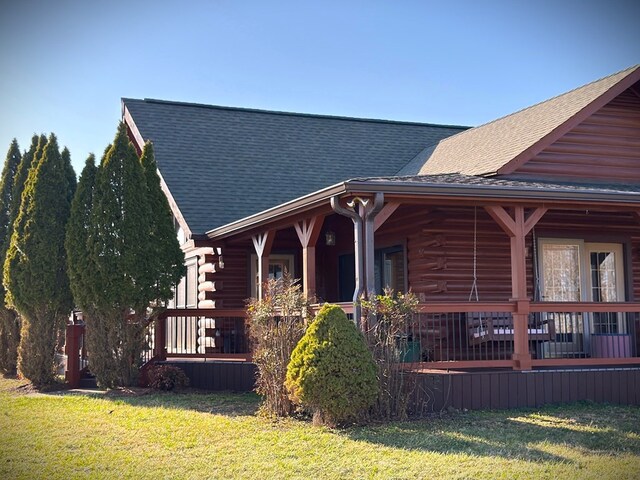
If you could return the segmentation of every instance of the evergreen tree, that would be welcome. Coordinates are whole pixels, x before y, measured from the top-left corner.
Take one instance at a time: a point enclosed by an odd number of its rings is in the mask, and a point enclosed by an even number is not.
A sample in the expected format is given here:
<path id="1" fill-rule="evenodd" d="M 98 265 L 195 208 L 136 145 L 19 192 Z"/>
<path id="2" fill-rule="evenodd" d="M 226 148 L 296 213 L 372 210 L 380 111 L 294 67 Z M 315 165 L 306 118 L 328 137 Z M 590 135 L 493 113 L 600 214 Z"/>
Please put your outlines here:
<path id="1" fill-rule="evenodd" d="M 76 192 L 71 204 L 71 212 L 66 232 L 65 247 L 67 253 L 68 271 L 71 289 L 76 306 L 88 313 L 92 298 L 87 291 L 87 280 L 92 272 L 91 259 L 87 251 L 87 242 L 91 219 L 91 214 L 97 169 L 94 155 L 90 154 L 87 159 L 78 184 Z"/>
<path id="2" fill-rule="evenodd" d="M 44 147 L 47 142 L 46 136 L 42 135 L 33 135 L 31 144 L 29 150 L 24 154 L 21 162 L 15 174 L 13 182 L 12 202 L 10 209 L 10 231 L 8 232 L 9 242 L 12 234 L 14 225 L 19 213 L 22 202 L 22 196 L 28 176 L 30 170 L 33 164 L 37 163 L 35 159 L 41 157 Z"/>
<path id="3" fill-rule="evenodd" d="M 67 198 L 70 204 L 74 197 L 77 186 L 77 180 L 75 172 L 72 166 L 70 157 L 70 153 L 67 147 L 63 148 L 61 155 L 65 170 L 65 174 L 68 184 Z"/>
<path id="4" fill-rule="evenodd" d="M 84 286 L 74 289 L 84 288 L 90 310 L 86 319 L 88 352 L 91 357 L 91 369 L 102 386 L 131 385 L 136 379 L 143 342 L 143 323 L 148 305 L 153 298 L 154 280 L 157 276 L 149 247 L 150 211 L 143 169 L 133 146 L 128 139 L 125 125 L 121 123 L 111 148 L 105 153 L 96 177 L 87 248 L 92 264 Z"/>
<path id="5" fill-rule="evenodd" d="M 0 180 L 0 260 L 4 263 L 8 246 L 8 238 L 11 222 L 10 213 L 12 204 L 13 184 L 14 178 L 22 159 L 17 141 L 15 138 L 11 144 L 5 161 Z M 17 350 L 19 342 L 20 325 L 19 320 L 14 311 L 5 307 L 4 299 L 5 295 L 4 287 L 0 284 L 0 370 L 10 374 L 15 374 L 17 366 Z"/>
<path id="6" fill-rule="evenodd" d="M 3 266 L 6 259 L 6 254 L 9 247 L 20 208 L 22 199 L 22 195 L 27 178 L 35 157 L 40 157 L 47 138 L 43 135 L 33 135 L 31 144 L 29 150 L 25 152 L 18 166 L 13 178 L 12 187 L 11 202 L 9 207 L 8 224 L 6 235 L 2 238 L 4 250 L 1 256 Z M 7 329 L 12 332 L 11 338 L 11 342 L 7 342 L 7 362 L 10 372 L 16 370 L 17 366 L 18 348 L 20 341 L 21 320 L 19 314 L 12 308 L 11 299 L 3 285 L 0 291 L 2 296 L 2 308 L 7 305 L 7 312 L 13 312 L 13 318 L 7 316 L 8 325 Z"/>
<path id="7" fill-rule="evenodd" d="M 18 365 L 19 371 L 37 386 L 47 385 L 53 381 L 55 352 L 57 336 L 71 310 L 72 302 L 66 266 L 66 254 L 64 248 L 65 227 L 70 213 L 68 169 L 60 153 L 56 137 L 51 134 L 39 157 L 39 147 L 26 180 L 19 212 L 4 265 L 4 283 L 11 303 L 22 317 L 22 326 Z"/>
<path id="8" fill-rule="evenodd" d="M 165 301 L 172 297 L 171 287 L 178 283 L 183 274 L 184 266 L 184 255 L 176 239 L 175 229 L 173 223 L 173 218 L 167 198 L 161 188 L 152 142 L 147 142 L 144 146 L 140 160 L 145 174 L 149 203 L 151 212 L 148 241 L 148 246 L 151 251 L 152 271 L 158 273 L 154 279 L 155 291 L 152 298 L 156 300 Z"/>

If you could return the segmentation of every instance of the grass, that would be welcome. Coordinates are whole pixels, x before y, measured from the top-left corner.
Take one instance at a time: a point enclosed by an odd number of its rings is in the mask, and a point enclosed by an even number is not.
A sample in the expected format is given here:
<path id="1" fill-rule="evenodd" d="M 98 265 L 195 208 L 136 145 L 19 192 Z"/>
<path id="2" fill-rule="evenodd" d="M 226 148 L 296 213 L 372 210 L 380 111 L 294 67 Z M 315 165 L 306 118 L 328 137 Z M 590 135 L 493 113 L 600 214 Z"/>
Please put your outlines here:
<path id="1" fill-rule="evenodd" d="M 255 395 L 209 394 L 204 393 L 128 395 L 61 393 L 37 394 L 22 391 L 23 381 L 0 378 L 0 478 L 136 478 L 198 478 L 409 478 L 600 479 L 637 479 L 640 475 L 640 408 L 583 404 L 535 410 L 457 413 L 429 419 L 336 430 L 314 427 L 305 421 L 290 419 L 275 421 L 254 416 L 259 400 Z"/>

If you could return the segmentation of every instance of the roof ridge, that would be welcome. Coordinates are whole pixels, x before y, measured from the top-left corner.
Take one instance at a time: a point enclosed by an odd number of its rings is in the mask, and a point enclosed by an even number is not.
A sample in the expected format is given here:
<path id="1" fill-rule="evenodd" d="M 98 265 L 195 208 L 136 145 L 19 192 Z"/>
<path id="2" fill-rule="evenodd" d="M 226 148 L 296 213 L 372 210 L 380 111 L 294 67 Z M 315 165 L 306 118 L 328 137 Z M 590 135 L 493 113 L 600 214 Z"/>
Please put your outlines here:
<path id="1" fill-rule="evenodd" d="M 358 117 L 352 117 L 341 115 L 318 114 L 260 109 L 245 107 L 237 107 L 190 102 L 174 101 L 148 98 L 140 99 L 125 97 L 121 97 L 122 102 L 133 101 L 189 107 L 210 109 L 234 111 L 272 115 L 293 116 L 297 117 L 320 118 L 335 120 L 351 121 L 371 123 L 393 124 L 400 125 L 409 125 L 440 128 L 452 128 L 469 129 L 469 126 L 461 125 L 441 124 L 422 122 L 395 120 Z"/>
<path id="2" fill-rule="evenodd" d="M 518 110 L 476 126 L 447 137 L 436 143 L 444 143 L 466 133 L 471 132 L 485 126 L 490 125 L 508 118 L 530 109 L 532 109 L 538 106 L 568 95 L 597 83 L 601 82 L 614 76 L 627 72 L 625 78 L 636 70 L 640 68 L 640 64 L 635 65 L 627 68 L 580 86 L 574 88 L 568 91 L 559 94 L 536 103 L 522 108 Z"/>

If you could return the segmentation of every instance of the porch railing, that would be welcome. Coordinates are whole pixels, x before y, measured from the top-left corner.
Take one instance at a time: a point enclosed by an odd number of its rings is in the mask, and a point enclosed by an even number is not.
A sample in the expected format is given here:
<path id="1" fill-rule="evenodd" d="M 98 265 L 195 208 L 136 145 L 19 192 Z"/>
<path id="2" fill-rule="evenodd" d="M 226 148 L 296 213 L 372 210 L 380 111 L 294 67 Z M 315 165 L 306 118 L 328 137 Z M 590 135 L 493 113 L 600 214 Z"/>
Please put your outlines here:
<path id="1" fill-rule="evenodd" d="M 250 360 L 250 352 L 245 331 L 245 324 L 246 312 L 241 309 L 168 309 L 158 315 L 154 322 L 149 325 L 146 332 L 146 347 L 143 353 L 143 364 L 156 360 L 164 360 L 168 358 L 211 358 L 237 360 Z"/>
<path id="2" fill-rule="evenodd" d="M 640 303 L 561 303 L 537 302 L 530 303 L 526 332 L 527 343 L 532 366 L 604 365 L 640 364 Z M 404 362 L 414 364 L 419 363 L 428 368 L 515 367 L 514 350 L 517 328 L 514 324 L 514 316 L 519 307 L 517 302 L 466 302 L 462 303 L 439 303 L 421 304 L 407 335 Z"/>

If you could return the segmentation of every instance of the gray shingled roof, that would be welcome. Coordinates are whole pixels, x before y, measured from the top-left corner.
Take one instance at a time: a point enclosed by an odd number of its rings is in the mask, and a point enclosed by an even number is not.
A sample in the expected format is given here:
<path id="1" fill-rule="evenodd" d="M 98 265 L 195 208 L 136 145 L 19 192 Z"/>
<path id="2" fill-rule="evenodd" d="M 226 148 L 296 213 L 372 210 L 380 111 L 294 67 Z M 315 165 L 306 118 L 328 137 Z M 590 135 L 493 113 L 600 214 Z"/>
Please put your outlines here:
<path id="1" fill-rule="evenodd" d="M 464 127 L 287 113 L 170 102 L 156 100 L 122 99 L 143 139 L 153 141 L 159 169 L 192 233 L 198 234 L 345 180 L 356 177 L 393 175 L 426 147 L 465 129 Z"/>
<path id="2" fill-rule="evenodd" d="M 432 145 L 396 173 L 400 175 L 425 175 L 457 172 L 470 175 L 483 175 L 496 173 L 502 167 L 569 120 L 615 86 L 632 74 L 637 81 L 640 64 L 561 95 L 480 126 L 470 129 Z"/>

